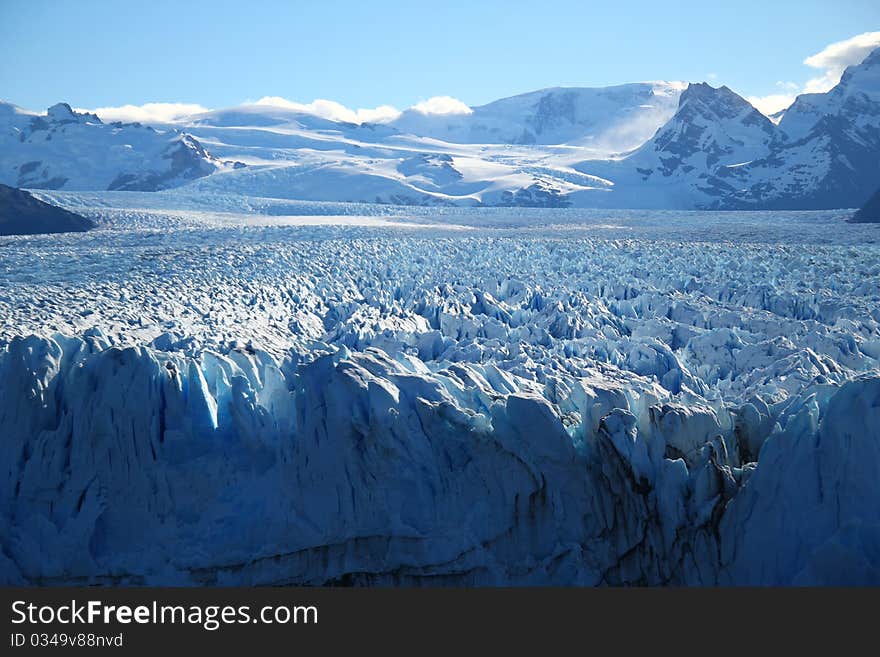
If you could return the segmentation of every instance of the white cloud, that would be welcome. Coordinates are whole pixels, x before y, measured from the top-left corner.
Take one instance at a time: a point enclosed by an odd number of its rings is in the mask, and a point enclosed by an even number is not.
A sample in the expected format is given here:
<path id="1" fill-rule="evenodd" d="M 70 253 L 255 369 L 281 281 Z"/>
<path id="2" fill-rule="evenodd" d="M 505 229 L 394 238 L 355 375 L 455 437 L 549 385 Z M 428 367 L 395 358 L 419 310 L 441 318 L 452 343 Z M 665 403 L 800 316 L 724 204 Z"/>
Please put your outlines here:
<path id="1" fill-rule="evenodd" d="M 401 111 L 390 105 L 384 105 L 371 109 L 352 109 L 335 101 L 318 98 L 310 103 L 301 103 L 277 96 L 267 96 L 249 104 L 277 107 L 310 114 L 337 121 L 344 121 L 358 124 L 367 122 L 376 123 L 387 123 L 396 119 L 401 115 Z M 413 105 L 410 109 L 425 115 L 459 115 L 472 113 L 471 108 L 461 101 L 450 96 L 437 96 Z"/>
<path id="2" fill-rule="evenodd" d="M 463 102 L 455 98 L 448 96 L 435 96 L 412 106 L 411 109 L 420 113 L 427 115 L 456 115 L 471 114 L 473 110 Z"/>
<path id="3" fill-rule="evenodd" d="M 267 96 L 255 101 L 254 105 L 272 106 L 310 114 L 331 120 L 348 122 L 357 124 L 366 123 L 383 123 L 391 121 L 400 116 L 401 112 L 390 105 L 384 105 L 371 109 L 352 109 L 334 101 L 323 99 L 317 99 L 309 103 L 300 103 L 276 96 Z"/>
<path id="4" fill-rule="evenodd" d="M 115 107 L 102 107 L 94 109 L 77 109 L 76 111 L 83 111 L 97 114 L 104 121 L 111 122 L 115 121 L 151 123 L 172 123 L 184 116 L 210 111 L 201 105 L 184 103 L 160 103 L 147 103 L 143 105 L 126 105 Z"/>
<path id="5" fill-rule="evenodd" d="M 789 81 L 777 81 L 776 86 L 785 91 L 790 92 L 796 92 L 801 88 L 797 83 Z"/>
<path id="6" fill-rule="evenodd" d="M 860 64 L 870 52 L 880 46 L 880 32 L 867 32 L 845 40 L 831 44 L 818 53 L 806 58 L 803 64 L 823 71 L 821 76 L 810 79 L 805 86 L 804 93 L 822 93 L 828 91 L 839 82 L 842 74 L 847 66 Z"/>
<path id="7" fill-rule="evenodd" d="M 746 98 L 754 107 L 767 116 L 788 108 L 794 101 L 800 89 L 799 85 L 793 82 L 787 81 L 777 81 L 776 86 L 780 89 L 779 93 L 771 94 L 764 96 L 750 96 Z"/>
<path id="8" fill-rule="evenodd" d="M 767 116 L 769 116 L 777 112 L 788 108 L 794 101 L 797 96 L 790 94 L 772 94 L 765 96 L 750 96 L 746 97 L 747 101 L 760 112 Z"/>
<path id="9" fill-rule="evenodd" d="M 860 64 L 869 53 L 880 46 L 880 32 L 866 32 L 846 40 L 830 44 L 820 52 L 806 58 L 803 63 L 812 68 L 822 70 L 822 75 L 809 79 L 803 87 L 791 81 L 775 83 L 780 92 L 763 96 L 750 96 L 746 99 L 757 109 L 767 116 L 790 107 L 799 93 L 824 93 L 837 85 L 844 71 L 848 66 Z"/>
<path id="10" fill-rule="evenodd" d="M 256 101 L 247 101 L 245 105 L 251 105 L 275 107 L 306 113 L 331 120 L 358 124 L 367 123 L 388 123 L 400 117 L 401 111 L 390 105 L 382 105 L 378 107 L 353 109 L 335 101 L 324 99 L 317 99 L 309 103 L 301 103 L 277 96 L 265 96 Z M 76 111 L 95 113 L 103 120 L 110 122 L 115 121 L 151 123 L 174 123 L 187 116 L 212 111 L 198 104 L 157 102 L 140 105 L 128 105 L 90 109 L 76 108 Z M 471 108 L 461 101 L 450 96 L 437 96 L 413 105 L 410 109 L 425 115 L 459 115 L 472 113 Z"/>

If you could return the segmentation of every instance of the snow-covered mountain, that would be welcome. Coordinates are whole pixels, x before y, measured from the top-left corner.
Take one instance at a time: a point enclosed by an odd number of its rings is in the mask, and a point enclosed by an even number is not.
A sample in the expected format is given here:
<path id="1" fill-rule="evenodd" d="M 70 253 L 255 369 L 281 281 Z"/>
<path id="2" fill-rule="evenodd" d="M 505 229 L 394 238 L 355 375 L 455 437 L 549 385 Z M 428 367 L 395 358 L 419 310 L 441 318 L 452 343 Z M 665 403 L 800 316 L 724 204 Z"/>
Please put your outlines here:
<path id="1" fill-rule="evenodd" d="M 590 147 L 602 151 L 618 151 L 629 150 L 642 144 L 675 113 L 679 97 L 686 84 L 677 82 L 650 82 L 629 84 L 600 88 L 549 88 L 503 99 L 459 113 L 427 114 L 416 108 L 409 109 L 390 124 L 400 131 L 456 143 L 570 145 Z"/>
<path id="2" fill-rule="evenodd" d="M 857 207 L 867 200 L 880 181 L 880 49 L 873 51 L 860 65 L 849 67 L 844 73 L 838 85 L 825 94 L 802 94 L 785 113 L 777 126 L 782 137 L 775 141 L 768 153 L 736 170 L 722 172 L 736 189 L 721 202 L 722 207 L 753 207 L 778 209 Z"/>
<path id="3" fill-rule="evenodd" d="M 183 118 L 181 122 L 215 156 L 248 164 L 247 168 L 233 168 L 193 183 L 193 191 L 235 193 L 291 199 L 366 202 L 417 205 L 497 205 L 568 206 L 571 193 L 608 184 L 558 163 L 547 164 L 544 160 L 558 152 L 571 153 L 571 146 L 562 148 L 502 145 L 459 144 L 402 132 L 393 126 L 380 124 L 357 124 L 335 121 L 286 108 L 261 105 L 247 105 Z"/>
<path id="4" fill-rule="evenodd" d="M 607 160 L 588 160 L 575 164 L 573 168 L 614 182 L 612 194 L 588 195 L 576 204 L 623 207 L 748 209 L 828 209 L 860 206 L 875 189 L 880 178 L 880 49 L 869 55 L 862 63 L 847 69 L 838 85 L 825 94 L 802 94 L 776 124 L 727 87 L 714 88 L 706 84 L 693 84 L 681 95 L 678 111 L 648 142 L 625 157 Z"/>
<path id="5" fill-rule="evenodd" d="M 589 161 L 576 165 L 575 169 L 596 174 L 615 182 L 614 192 L 599 200 L 616 207 L 691 207 L 706 204 L 706 200 L 733 191 L 717 180 L 714 172 L 726 167 L 736 167 L 766 153 L 777 136 L 776 126 L 749 103 L 726 87 L 714 88 L 704 83 L 690 85 L 681 95 L 678 109 L 672 118 L 647 142 L 624 158 L 601 162 Z"/>
<path id="6" fill-rule="evenodd" d="M 43 115 L 28 112 L 8 103 L 0 103 L 0 183 L 27 188 L 80 190 L 133 190 L 150 191 L 174 187 L 218 170 L 222 165 L 210 156 L 196 139 L 175 129 L 161 131 L 138 123 L 104 123 L 94 114 L 75 112 L 65 103 L 55 104 Z"/>
<path id="7" fill-rule="evenodd" d="M 550 88 L 469 108 L 451 98 L 441 107 L 416 105 L 388 123 L 354 123 L 317 116 L 304 106 L 249 104 L 182 117 L 172 125 L 105 124 L 95 115 L 74 112 L 63 103 L 38 116 L 7 104 L 0 105 L 0 182 L 31 188 L 154 190 L 186 185 L 194 192 L 223 192 L 288 199 L 426 205 L 505 205 L 685 209 L 809 209 L 859 206 L 874 190 L 880 177 L 880 49 L 846 71 L 839 84 L 826 94 L 804 94 L 779 117 L 768 118 L 727 87 L 714 88 L 704 83 L 637 83 L 604 88 Z"/>

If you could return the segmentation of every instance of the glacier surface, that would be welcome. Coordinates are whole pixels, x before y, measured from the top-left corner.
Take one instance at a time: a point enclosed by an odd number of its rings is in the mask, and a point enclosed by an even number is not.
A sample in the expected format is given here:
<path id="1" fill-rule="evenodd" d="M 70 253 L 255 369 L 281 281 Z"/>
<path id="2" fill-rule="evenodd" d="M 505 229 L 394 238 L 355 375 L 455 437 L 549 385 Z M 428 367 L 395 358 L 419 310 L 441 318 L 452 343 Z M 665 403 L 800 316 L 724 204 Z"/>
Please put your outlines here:
<path id="1" fill-rule="evenodd" d="M 846 223 L 845 212 L 736 213 L 384 207 L 189 193 L 184 188 L 170 192 L 42 192 L 40 196 L 98 221 L 90 233 L 0 238 L 0 579 L 7 584 L 502 584 L 613 585 L 880 584 L 880 228 Z"/>

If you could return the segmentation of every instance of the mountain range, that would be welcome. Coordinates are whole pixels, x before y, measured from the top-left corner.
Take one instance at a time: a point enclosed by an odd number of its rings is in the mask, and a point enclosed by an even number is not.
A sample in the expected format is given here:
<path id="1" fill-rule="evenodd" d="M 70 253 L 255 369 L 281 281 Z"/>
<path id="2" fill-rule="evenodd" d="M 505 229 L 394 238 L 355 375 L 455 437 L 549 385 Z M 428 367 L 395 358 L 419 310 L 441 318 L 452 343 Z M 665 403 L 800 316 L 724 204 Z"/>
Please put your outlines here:
<path id="1" fill-rule="evenodd" d="M 552 88 L 503 99 L 481 106 L 436 113 L 413 107 L 386 123 L 345 123 L 281 105 L 253 104 L 190 115 L 165 124 L 105 123 L 98 116 L 58 103 L 42 115 L 0 102 L 0 183 L 34 189 L 150 191 L 184 186 L 194 191 L 221 192 L 292 199 L 410 204 L 691 209 L 820 209 L 860 207 L 880 184 L 880 48 L 846 70 L 838 84 L 825 94 L 803 94 L 780 116 L 766 117 L 730 88 L 672 82 L 637 83 L 601 88 Z"/>

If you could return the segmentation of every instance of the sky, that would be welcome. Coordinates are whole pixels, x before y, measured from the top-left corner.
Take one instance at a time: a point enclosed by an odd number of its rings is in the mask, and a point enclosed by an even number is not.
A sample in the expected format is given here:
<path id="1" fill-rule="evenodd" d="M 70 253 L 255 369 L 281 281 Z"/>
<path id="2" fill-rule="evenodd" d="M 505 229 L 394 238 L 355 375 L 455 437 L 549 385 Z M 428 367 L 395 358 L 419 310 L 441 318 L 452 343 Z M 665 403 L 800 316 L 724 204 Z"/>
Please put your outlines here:
<path id="1" fill-rule="evenodd" d="M 880 44 L 880 3 L 875 0 L 763 0 L 662 2 L 559 0 L 382 1 L 210 0 L 130 2 L 125 0 L 0 0 L 0 99 L 37 111 L 62 100 L 78 108 L 101 109 L 103 118 L 169 118 L 203 108 L 218 108 L 259 101 L 303 107 L 332 118 L 361 121 L 391 119 L 398 110 L 414 106 L 436 113 L 453 112 L 515 94 L 552 86 L 599 86 L 649 80 L 705 81 L 715 86 L 725 84 L 767 113 L 783 107 L 802 91 L 824 91 L 836 82 L 843 67 Z"/>

